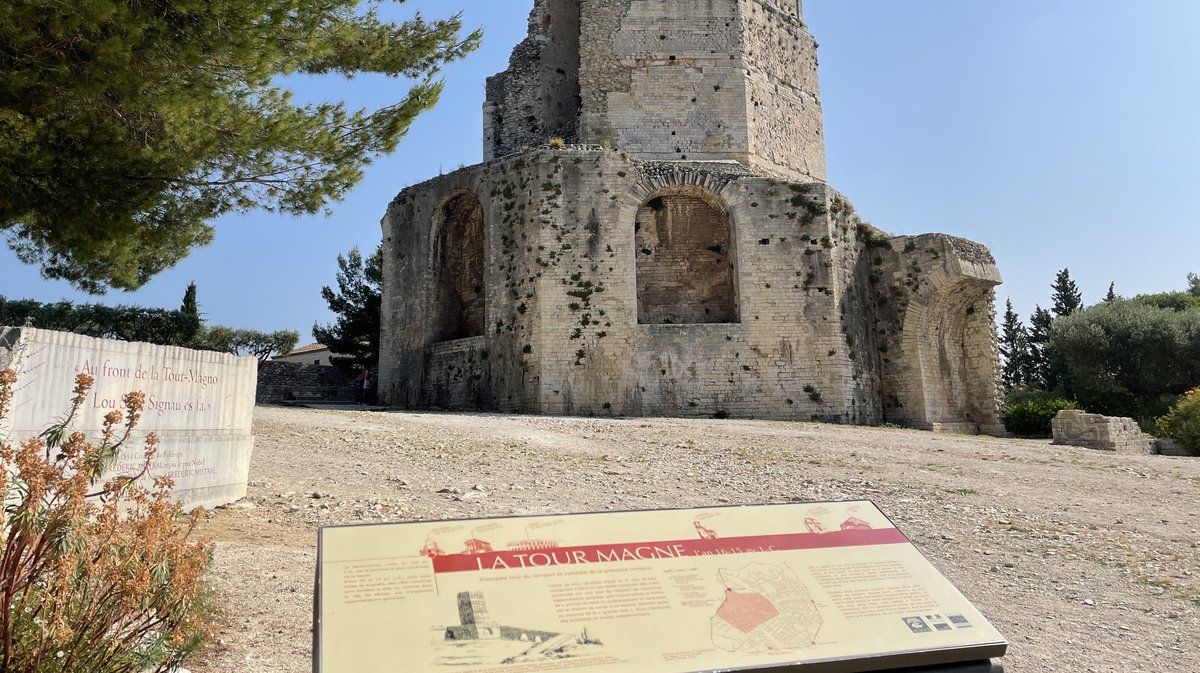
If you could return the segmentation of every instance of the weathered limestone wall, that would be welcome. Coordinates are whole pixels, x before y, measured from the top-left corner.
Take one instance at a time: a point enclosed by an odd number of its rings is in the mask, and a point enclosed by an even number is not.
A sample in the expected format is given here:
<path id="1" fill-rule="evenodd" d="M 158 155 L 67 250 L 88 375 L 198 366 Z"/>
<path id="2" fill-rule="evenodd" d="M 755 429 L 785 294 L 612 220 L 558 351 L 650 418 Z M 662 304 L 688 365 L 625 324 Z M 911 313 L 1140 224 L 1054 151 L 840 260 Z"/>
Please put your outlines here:
<path id="1" fill-rule="evenodd" d="M 398 406 L 437 406 L 447 408 L 488 408 L 506 410 L 537 410 L 538 361 L 530 356 L 537 342 L 534 327 L 543 267 L 559 253 L 542 245 L 546 230 L 560 220 L 561 185 L 556 177 L 569 153 L 555 153 L 542 162 L 543 153 L 510 157 L 453 173 L 405 190 L 393 201 L 383 222 L 385 283 L 379 389 L 380 398 Z M 465 247 L 462 239 L 454 235 L 471 229 L 457 226 L 465 216 L 473 218 L 478 211 L 482 227 L 477 260 L 469 260 L 482 276 L 478 286 L 463 283 L 458 275 L 445 273 L 449 262 Z M 447 310 L 447 297 L 455 295 L 459 307 L 470 304 L 470 310 Z M 464 198 L 477 203 L 478 210 L 460 207 Z"/>
<path id="2" fill-rule="evenodd" d="M 802 21 L 803 15 L 802 4 L 802 0 L 757 0 L 758 4 L 764 7 L 771 9 L 794 19 Z"/>
<path id="3" fill-rule="evenodd" d="M 484 161 L 543 145 L 551 138 L 560 138 L 573 143 L 577 137 L 580 108 L 580 0 L 536 0 L 529 19 L 529 37 L 513 50 L 508 70 L 488 79 L 486 101 L 484 107 Z"/>
<path id="4" fill-rule="evenodd" d="M 583 103 L 581 142 L 617 147 L 636 158 L 647 160 L 736 160 L 749 165 L 749 143 L 746 104 L 746 78 L 740 56 L 743 47 L 739 27 L 738 0 L 667 0 L 659 2 L 629 2 L 587 3 L 583 9 L 581 92 Z"/>
<path id="5" fill-rule="evenodd" d="M 801 21 L 799 3 L 785 0 L 659 0 L 651 2 L 580 0 L 538 0 L 530 20 L 530 36 L 514 50 L 508 70 L 489 80 L 485 117 L 485 160 L 545 143 L 548 138 L 619 148 L 639 160 L 735 160 L 759 173 L 800 181 L 825 180 L 824 144 L 816 60 L 816 44 Z"/>
<path id="6" fill-rule="evenodd" d="M 1005 432 L 998 414 L 1000 391 L 997 381 L 998 350 L 995 330 L 994 287 L 1003 282 L 990 252 L 980 244 L 944 235 L 889 238 L 889 246 L 878 251 L 871 262 L 876 268 L 872 283 L 877 286 L 879 317 L 875 333 L 883 364 L 883 392 L 888 420 L 931 430 Z"/>
<path id="7" fill-rule="evenodd" d="M 1171 439 L 1157 439 L 1154 444 L 1154 452 L 1161 455 L 1175 457 L 1188 457 L 1193 455 L 1177 440 Z"/>
<path id="8" fill-rule="evenodd" d="M 668 190 L 639 207 L 635 221 L 636 272 L 638 284 L 638 323 L 643 324 L 729 323 L 737 321 L 736 291 L 734 282 L 735 254 L 731 218 L 721 203 L 706 192 L 681 189 L 676 194 Z"/>
<path id="9" fill-rule="evenodd" d="M 747 74 L 747 109 L 749 140 L 749 166 L 754 172 L 796 180 L 826 181 L 823 122 L 818 75 L 817 44 L 801 20 L 799 3 L 788 0 L 740 0 L 744 51 L 742 58 Z"/>
<path id="10" fill-rule="evenodd" d="M 258 364 L 256 402 L 263 403 L 301 400 L 320 401 L 356 401 L 356 390 L 360 385 L 354 373 L 332 366 L 284 362 L 277 359 Z"/>
<path id="11" fill-rule="evenodd" d="M 1154 454 L 1155 438 L 1144 433 L 1133 419 L 1128 418 L 1108 417 L 1076 410 L 1062 410 L 1052 421 L 1053 443 L 1127 454 Z"/>
<path id="12" fill-rule="evenodd" d="M 17 441 L 40 434 L 53 419 L 60 418 L 68 407 L 77 373 L 89 373 L 96 382 L 72 427 L 98 440 L 104 415 L 115 409 L 123 410 L 121 399 L 127 392 L 140 391 L 146 394 L 146 409 L 131 443 L 124 449 L 112 475 L 138 473 L 142 465 L 142 442 L 148 432 L 156 432 L 161 446 L 146 480 L 167 475 L 175 480 L 174 498 L 186 507 L 214 506 L 233 502 L 245 496 L 254 440 L 252 431 L 257 359 L 212 352 L 99 339 L 68 333 L 36 329 L 0 327 L 0 369 L 14 369 L 20 377 L 10 416 L 0 421 L 0 440 Z"/>
<path id="13" fill-rule="evenodd" d="M 819 184 L 783 184 L 769 178 L 745 176 L 731 181 L 718 192 L 731 212 L 735 228 L 736 272 L 740 322 L 732 325 L 645 326 L 639 329 L 637 359 L 644 413 L 709 415 L 714 409 L 738 416 L 872 423 L 881 422 L 880 405 L 870 403 L 878 391 L 858 385 L 859 380 L 869 381 L 870 357 L 857 358 L 840 305 L 845 301 L 847 281 L 840 257 L 854 257 L 855 241 L 845 238 L 827 214 L 832 191 Z M 691 179 L 687 170 L 660 165 L 644 173 L 638 192 Z"/>
<path id="14" fill-rule="evenodd" d="M 385 219 L 385 320 L 381 394 L 393 404 L 564 413 L 643 415 L 728 415 L 866 423 L 895 420 L 925 427 L 966 431 L 995 430 L 995 364 L 987 301 L 999 275 L 985 258 L 969 263 L 958 249 L 976 250 L 946 237 L 929 237 L 920 256 L 908 239 L 888 239 L 860 221 L 844 198 L 820 183 L 788 183 L 753 175 L 735 162 L 636 162 L 616 152 L 594 149 L 544 150 L 458 172 L 402 192 Z M 439 282 L 430 231 L 437 228 L 439 205 L 465 192 L 479 196 L 486 224 L 486 334 L 446 342 L 439 339 L 429 318 Z M 937 318 L 910 318 L 910 304 Z M 888 384 L 898 404 L 884 404 Z M 976 343 L 968 331 L 979 328 L 984 336 Z M 681 240 L 685 253 L 668 249 Z"/>
<path id="15" fill-rule="evenodd" d="M 380 397 L 393 405 L 598 414 L 730 415 L 861 423 L 895 422 L 939 430 L 1000 433 L 993 289 L 1001 280 L 990 253 L 980 245 L 946 236 L 889 238 L 859 219 L 846 199 L 827 187 L 815 42 L 804 25 L 799 0 L 536 0 L 528 39 L 515 49 L 507 71 L 489 81 L 485 126 L 486 163 L 407 189 L 392 204 L 385 219 L 384 324 Z M 510 153 L 544 144 L 556 134 L 568 147 Z"/>

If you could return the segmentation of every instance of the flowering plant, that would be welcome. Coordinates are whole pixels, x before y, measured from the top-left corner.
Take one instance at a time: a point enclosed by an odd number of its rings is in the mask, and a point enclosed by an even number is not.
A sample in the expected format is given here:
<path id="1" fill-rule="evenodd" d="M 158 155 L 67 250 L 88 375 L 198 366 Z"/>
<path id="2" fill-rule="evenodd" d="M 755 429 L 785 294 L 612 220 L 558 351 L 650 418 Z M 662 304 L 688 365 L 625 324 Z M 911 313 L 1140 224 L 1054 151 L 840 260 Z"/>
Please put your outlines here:
<path id="1" fill-rule="evenodd" d="M 140 473 L 103 480 L 143 414 L 144 395 L 136 392 L 124 395 L 124 411 L 111 411 L 105 416 L 99 444 L 69 428 L 94 382 L 89 375 L 79 374 L 67 416 L 37 437 L 11 444 L 0 441 L 0 494 L 5 500 L 0 516 L 0 671 L 8 673 L 166 673 L 179 665 L 211 632 L 203 575 L 211 557 L 211 544 L 190 540 L 200 511 L 183 520 L 180 506 L 170 501 L 171 478 L 157 477 L 149 489 L 142 484 L 159 444 L 153 432 L 146 437 Z M 0 371 L 0 419 L 8 412 L 17 378 L 12 370 Z"/>

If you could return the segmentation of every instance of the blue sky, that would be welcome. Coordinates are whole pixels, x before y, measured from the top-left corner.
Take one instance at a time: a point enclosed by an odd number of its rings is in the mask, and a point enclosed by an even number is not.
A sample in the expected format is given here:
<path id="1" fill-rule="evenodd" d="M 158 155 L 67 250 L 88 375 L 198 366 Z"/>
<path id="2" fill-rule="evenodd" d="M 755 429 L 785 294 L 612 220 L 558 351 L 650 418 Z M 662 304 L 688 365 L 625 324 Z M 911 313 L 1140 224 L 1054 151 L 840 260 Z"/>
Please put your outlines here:
<path id="1" fill-rule="evenodd" d="M 891 234 L 942 232 L 977 240 L 992 247 L 1007 283 L 998 290 L 1001 304 L 1009 296 L 1022 316 L 1049 302 L 1049 286 L 1058 268 L 1069 267 L 1089 304 L 1101 299 L 1112 281 L 1122 295 L 1184 288 L 1187 272 L 1200 272 L 1200 35 L 1200 3 L 1195 0 L 804 0 L 806 19 L 819 43 L 830 184 L 851 198 L 861 215 Z M 318 293 L 335 279 L 336 255 L 356 246 L 369 251 L 380 241 L 379 221 L 389 201 L 402 187 L 480 160 L 484 78 L 505 68 L 509 51 L 523 37 L 532 0 L 411 0 L 393 11 L 397 18 L 419 10 L 431 18 L 463 9 L 467 26 L 486 28 L 485 46 L 468 59 L 446 68 L 447 88 L 438 107 L 418 120 L 396 154 L 376 162 L 358 188 L 327 217 L 291 218 L 258 213 L 219 221 L 215 243 L 197 251 L 138 291 L 90 298 L 19 263 L 7 249 L 0 250 L 0 295 L 49 301 L 63 299 L 178 307 L 188 281 L 198 283 L 200 307 L 210 323 L 269 330 L 296 329 L 309 342 L 312 322 L 332 319 Z M 330 77 L 291 80 L 300 99 L 346 99 L 354 106 L 376 107 L 397 101 L 407 89 L 402 81 L 365 77 L 348 82 Z"/>

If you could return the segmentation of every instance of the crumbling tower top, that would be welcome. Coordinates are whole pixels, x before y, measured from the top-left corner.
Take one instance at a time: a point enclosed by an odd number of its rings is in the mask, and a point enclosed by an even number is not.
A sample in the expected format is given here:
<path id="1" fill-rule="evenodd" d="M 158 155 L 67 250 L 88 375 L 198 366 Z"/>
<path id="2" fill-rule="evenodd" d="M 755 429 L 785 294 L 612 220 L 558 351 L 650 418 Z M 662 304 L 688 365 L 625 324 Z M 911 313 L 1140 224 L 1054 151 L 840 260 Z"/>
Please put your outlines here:
<path id="1" fill-rule="evenodd" d="M 757 173 L 801 181 L 825 181 L 826 170 L 815 42 L 803 22 L 800 0 L 535 0 L 528 38 L 514 49 L 508 69 L 488 80 L 484 122 L 485 160 L 561 138 L 571 143 L 606 145 L 644 160 L 736 160 Z"/>

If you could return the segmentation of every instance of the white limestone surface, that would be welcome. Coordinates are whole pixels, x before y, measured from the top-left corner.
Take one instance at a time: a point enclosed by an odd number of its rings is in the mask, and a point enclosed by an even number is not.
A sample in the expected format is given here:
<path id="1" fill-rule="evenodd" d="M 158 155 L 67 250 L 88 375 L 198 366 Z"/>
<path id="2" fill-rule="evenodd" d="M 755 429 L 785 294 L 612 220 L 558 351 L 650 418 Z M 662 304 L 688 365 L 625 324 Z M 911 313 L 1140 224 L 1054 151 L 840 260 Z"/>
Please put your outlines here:
<path id="1" fill-rule="evenodd" d="M 19 441 L 39 434 L 55 419 L 62 418 L 68 410 L 77 373 L 89 373 L 96 381 L 71 428 L 98 439 L 105 413 L 123 409 L 122 396 L 138 390 L 146 395 L 145 414 L 111 474 L 137 474 L 143 465 L 143 438 L 152 431 L 160 438 L 159 452 L 151 465 L 147 479 L 166 475 L 175 480 L 174 498 L 188 509 L 228 504 L 245 497 L 253 445 L 252 427 L 258 360 L 214 352 L 94 338 L 71 333 L 29 328 L 0 327 L 0 369 L 14 369 L 19 377 L 10 413 L 0 421 L 0 441 Z"/>

